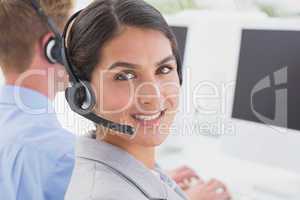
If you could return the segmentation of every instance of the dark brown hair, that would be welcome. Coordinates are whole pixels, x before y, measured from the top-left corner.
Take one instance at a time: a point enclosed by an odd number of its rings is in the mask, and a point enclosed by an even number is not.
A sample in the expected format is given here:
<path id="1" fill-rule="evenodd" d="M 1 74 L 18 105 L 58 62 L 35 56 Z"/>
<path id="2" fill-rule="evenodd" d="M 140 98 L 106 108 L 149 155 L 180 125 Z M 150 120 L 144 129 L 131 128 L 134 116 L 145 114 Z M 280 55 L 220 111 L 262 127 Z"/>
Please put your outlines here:
<path id="1" fill-rule="evenodd" d="M 182 66 L 176 39 L 171 29 L 159 11 L 147 3 L 142 0 L 96 0 L 86 8 L 85 8 L 75 20 L 68 35 L 68 52 L 71 62 L 75 68 L 75 72 L 81 80 L 90 81 L 92 72 L 101 59 L 101 49 L 105 43 L 113 39 L 118 34 L 122 31 L 122 26 L 132 26 L 141 28 L 157 30 L 163 33 L 170 41 L 173 53 L 177 60 L 177 67 L 180 85 L 182 81 Z"/>

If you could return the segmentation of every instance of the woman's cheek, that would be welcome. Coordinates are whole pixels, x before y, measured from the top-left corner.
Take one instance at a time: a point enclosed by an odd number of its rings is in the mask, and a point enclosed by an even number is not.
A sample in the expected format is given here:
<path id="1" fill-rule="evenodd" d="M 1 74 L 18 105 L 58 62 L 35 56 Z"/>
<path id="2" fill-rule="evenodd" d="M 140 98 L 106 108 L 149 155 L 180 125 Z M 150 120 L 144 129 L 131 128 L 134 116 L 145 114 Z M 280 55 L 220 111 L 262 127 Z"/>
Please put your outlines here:
<path id="1" fill-rule="evenodd" d="M 110 111 L 113 113 L 117 113 L 122 112 L 129 108 L 130 108 L 131 104 L 132 104 L 132 100 L 130 97 L 130 90 L 126 87 L 120 85 L 114 84 L 110 84 L 112 85 L 107 85 L 107 87 L 103 89 L 105 89 L 105 95 L 103 95 L 103 107 L 105 110 L 106 111 Z"/>
<path id="2" fill-rule="evenodd" d="M 180 85 L 175 82 L 170 82 L 166 84 L 165 84 L 163 88 L 164 93 L 164 97 L 167 105 L 170 110 L 176 110 L 178 107 L 179 103 L 180 89 Z"/>

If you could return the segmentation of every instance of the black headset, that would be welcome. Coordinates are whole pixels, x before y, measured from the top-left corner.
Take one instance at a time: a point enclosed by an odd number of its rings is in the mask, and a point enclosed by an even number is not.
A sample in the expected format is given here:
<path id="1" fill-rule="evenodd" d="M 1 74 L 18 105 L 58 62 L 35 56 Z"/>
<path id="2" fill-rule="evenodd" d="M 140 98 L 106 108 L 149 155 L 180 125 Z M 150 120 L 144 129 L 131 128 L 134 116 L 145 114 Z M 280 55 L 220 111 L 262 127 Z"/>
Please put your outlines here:
<path id="1" fill-rule="evenodd" d="M 68 50 L 66 46 L 67 33 L 70 25 L 81 12 L 81 10 L 72 15 L 67 22 L 62 35 L 52 19 L 46 15 L 39 3 L 35 0 L 31 0 L 32 7 L 34 8 L 38 15 L 40 17 L 45 21 L 49 29 L 53 32 L 54 36 L 49 39 L 44 48 L 44 52 L 47 59 L 49 63 L 53 64 L 58 63 L 63 65 L 68 73 L 69 77 L 70 86 L 66 89 L 65 94 L 66 99 L 70 107 L 73 111 L 97 124 L 101 125 L 112 130 L 120 132 L 125 134 L 132 135 L 135 133 L 135 128 L 127 125 L 119 124 L 103 118 L 97 115 L 93 112 L 96 102 L 95 94 L 89 82 L 81 80 L 76 74 L 73 66 L 68 56 Z M 78 101 L 78 99 L 82 99 L 82 101 Z"/>

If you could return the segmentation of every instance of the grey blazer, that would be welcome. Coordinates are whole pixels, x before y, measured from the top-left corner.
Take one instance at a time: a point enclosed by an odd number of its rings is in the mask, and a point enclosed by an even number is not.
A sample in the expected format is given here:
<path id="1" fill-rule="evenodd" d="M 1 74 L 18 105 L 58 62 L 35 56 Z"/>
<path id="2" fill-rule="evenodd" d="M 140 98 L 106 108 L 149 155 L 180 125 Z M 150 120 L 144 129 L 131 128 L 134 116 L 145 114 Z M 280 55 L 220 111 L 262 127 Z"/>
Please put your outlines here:
<path id="1" fill-rule="evenodd" d="M 157 176 L 132 156 L 125 151 L 113 145 L 86 136 L 78 138 L 76 150 L 76 162 L 70 184 L 65 197 L 65 200 L 146 200 L 150 199 L 154 200 L 187 200 L 185 195 L 178 186 L 157 167 L 155 170 L 158 174 Z"/>

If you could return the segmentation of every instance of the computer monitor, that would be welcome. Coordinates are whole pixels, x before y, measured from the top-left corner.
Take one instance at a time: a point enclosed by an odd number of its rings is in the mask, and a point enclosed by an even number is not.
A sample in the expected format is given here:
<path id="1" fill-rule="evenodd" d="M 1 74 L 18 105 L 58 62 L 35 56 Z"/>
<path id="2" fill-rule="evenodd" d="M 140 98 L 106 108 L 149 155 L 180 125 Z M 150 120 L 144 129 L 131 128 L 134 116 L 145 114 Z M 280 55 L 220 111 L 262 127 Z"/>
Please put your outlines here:
<path id="1" fill-rule="evenodd" d="M 180 53 L 181 58 L 183 63 L 184 63 L 185 56 L 185 52 L 187 39 L 188 28 L 184 26 L 171 26 L 172 29 L 175 35 L 177 40 L 178 46 Z"/>
<path id="2" fill-rule="evenodd" d="M 243 159 L 255 161 L 290 170 L 300 172 L 300 160 L 298 154 L 300 150 L 300 55 L 300 31 L 294 30 L 282 30 L 244 29 L 242 32 L 239 59 L 236 80 L 232 112 L 232 118 L 235 130 L 234 135 L 223 138 L 223 142 L 222 147 L 225 152 Z"/>
<path id="3" fill-rule="evenodd" d="M 237 75 L 233 109 L 232 117 L 245 120 L 299 130 L 300 130 L 300 91 L 300 31 L 259 30 L 243 30 L 238 70 Z"/>

